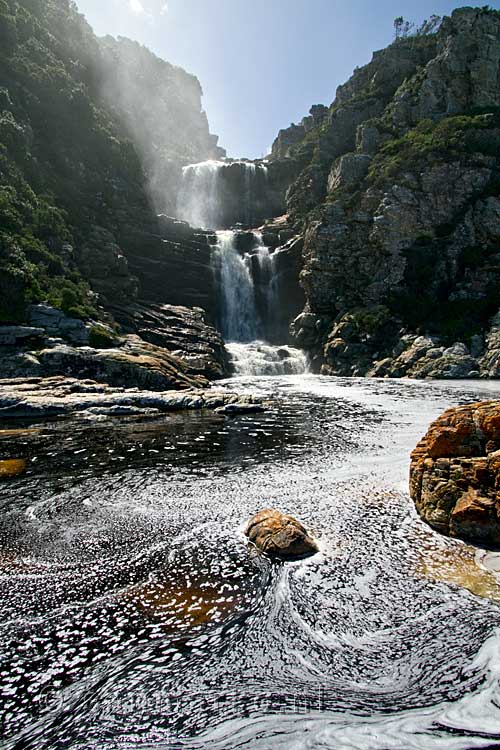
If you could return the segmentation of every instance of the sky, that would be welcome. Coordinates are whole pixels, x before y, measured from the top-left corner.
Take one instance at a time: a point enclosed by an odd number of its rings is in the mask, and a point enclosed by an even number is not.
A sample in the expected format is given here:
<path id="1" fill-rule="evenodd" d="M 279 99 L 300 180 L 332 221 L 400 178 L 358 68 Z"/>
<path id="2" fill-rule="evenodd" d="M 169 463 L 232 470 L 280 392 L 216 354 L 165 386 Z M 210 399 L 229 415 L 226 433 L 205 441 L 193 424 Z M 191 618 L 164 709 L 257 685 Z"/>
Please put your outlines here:
<path id="1" fill-rule="evenodd" d="M 347 80 L 355 68 L 369 62 L 373 51 L 387 46 L 393 39 L 393 20 L 399 16 L 418 23 L 432 14 L 445 15 L 461 5 L 481 6 L 486 3 L 457 3 L 441 0 L 375 0 L 76 0 L 78 6 L 98 35 L 127 36 L 144 44 L 159 56 L 197 76 L 203 88 L 203 106 L 207 113 L 212 133 L 217 133 L 229 156 L 255 158 L 266 155 L 279 130 L 301 120 L 313 103 L 329 104 L 334 100 L 336 87 Z M 500 0 L 488 4 L 500 11 Z"/>

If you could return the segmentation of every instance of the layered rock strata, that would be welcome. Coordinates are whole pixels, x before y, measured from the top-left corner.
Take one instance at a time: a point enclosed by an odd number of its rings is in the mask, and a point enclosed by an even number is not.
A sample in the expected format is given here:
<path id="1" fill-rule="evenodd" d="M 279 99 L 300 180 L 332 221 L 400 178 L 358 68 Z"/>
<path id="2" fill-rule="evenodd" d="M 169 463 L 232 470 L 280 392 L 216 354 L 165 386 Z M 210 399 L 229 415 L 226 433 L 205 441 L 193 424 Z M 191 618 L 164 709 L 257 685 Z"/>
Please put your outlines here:
<path id="1" fill-rule="evenodd" d="M 46 378 L 0 379 L 0 419 L 27 418 L 43 418 L 59 416 L 115 417 L 126 416 L 154 416 L 162 413 L 187 409 L 218 409 L 232 405 L 234 409 L 241 408 L 241 414 L 252 408 L 256 411 L 259 400 L 250 396 L 243 396 L 226 391 L 194 389 L 156 393 L 147 390 L 113 387 L 87 379 L 58 376 Z"/>
<path id="2" fill-rule="evenodd" d="M 30 316 L 34 325 L 24 327 L 0 326 L 0 353 L 3 377 L 43 377 L 53 375 L 63 375 L 91 379 L 116 387 L 137 387 L 155 391 L 208 386 L 209 381 L 226 375 L 229 371 L 228 357 L 220 334 L 206 322 L 203 310 L 141 302 L 116 310 L 116 315 L 123 323 L 121 330 L 99 323 L 68 318 L 60 311 L 46 305 L 31 306 Z"/>
<path id="3" fill-rule="evenodd" d="M 443 20 L 437 33 L 402 38 L 378 53 L 338 89 L 335 101 L 307 131 L 295 128 L 281 133 L 273 148 L 273 157 L 300 163 L 302 172 L 288 191 L 287 206 L 290 224 L 303 236 L 303 268 L 300 279 L 306 295 L 305 310 L 292 326 L 297 343 L 310 351 L 317 369 L 331 375 L 370 375 L 388 377 L 494 377 L 498 370 L 498 301 L 500 297 L 500 112 L 500 13 L 486 8 L 460 8 Z"/>

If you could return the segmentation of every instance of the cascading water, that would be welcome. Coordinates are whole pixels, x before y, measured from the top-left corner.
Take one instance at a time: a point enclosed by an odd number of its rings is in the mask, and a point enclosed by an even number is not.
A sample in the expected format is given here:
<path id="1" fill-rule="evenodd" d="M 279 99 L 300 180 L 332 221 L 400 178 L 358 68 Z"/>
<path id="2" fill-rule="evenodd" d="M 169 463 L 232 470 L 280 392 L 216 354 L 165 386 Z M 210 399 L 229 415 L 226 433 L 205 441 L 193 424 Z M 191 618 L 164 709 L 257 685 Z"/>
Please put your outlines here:
<path id="1" fill-rule="evenodd" d="M 304 373 L 307 369 L 306 357 L 303 352 L 288 346 L 273 346 L 265 342 L 266 332 L 272 326 L 277 314 L 279 302 L 278 287 L 273 255 L 263 243 L 261 233 L 254 233 L 255 244 L 252 251 L 241 254 L 237 246 L 235 231 L 217 231 L 217 242 L 212 257 L 214 271 L 219 281 L 221 297 L 219 317 L 219 327 L 227 343 L 227 348 L 231 355 L 236 375 L 272 375 Z"/>
<path id="2" fill-rule="evenodd" d="M 266 164 L 243 161 L 210 161 L 184 166 L 177 215 L 194 226 L 217 230 L 217 243 L 212 250 L 212 265 L 219 294 L 218 325 L 225 339 L 234 364 L 235 372 L 242 375 L 269 374 L 273 375 L 302 373 L 307 370 L 305 354 L 288 346 L 273 346 L 268 342 L 277 340 L 285 322 L 282 340 L 286 341 L 286 320 L 280 308 L 279 275 L 276 268 L 275 255 L 265 246 L 260 232 L 253 232 L 253 245 L 243 253 L 237 242 L 237 232 L 222 228 L 236 225 L 255 226 L 258 218 L 266 215 L 268 183 L 268 170 Z"/>
<path id="3" fill-rule="evenodd" d="M 273 346 L 261 341 L 255 341 L 248 344 L 236 343 L 228 343 L 226 347 L 230 353 L 235 369 L 235 375 L 250 376 L 261 375 L 270 376 L 304 374 L 307 370 L 307 357 L 302 351 L 289 346 Z"/>
<path id="4" fill-rule="evenodd" d="M 220 276 L 221 298 L 220 320 L 219 327 L 226 341 L 250 342 L 259 337 L 259 322 L 256 309 L 255 291 L 250 264 L 247 257 L 241 257 L 235 245 L 235 232 L 227 230 L 217 232 L 218 243 L 215 249 L 212 260 L 216 271 Z"/>
<path id="5" fill-rule="evenodd" d="M 177 213 L 179 217 L 194 226 L 210 229 L 219 229 L 237 224 L 250 225 L 265 215 L 265 209 L 268 175 L 268 170 L 266 164 L 243 161 L 221 161 L 210 160 L 185 166 L 182 171 L 182 180 L 178 198 Z"/>
<path id="6" fill-rule="evenodd" d="M 209 228 L 220 226 L 221 201 L 220 196 L 220 171 L 225 162 L 210 160 L 184 167 L 182 171 L 182 182 L 178 202 L 178 214 L 180 218 L 188 222 L 193 226 Z"/>

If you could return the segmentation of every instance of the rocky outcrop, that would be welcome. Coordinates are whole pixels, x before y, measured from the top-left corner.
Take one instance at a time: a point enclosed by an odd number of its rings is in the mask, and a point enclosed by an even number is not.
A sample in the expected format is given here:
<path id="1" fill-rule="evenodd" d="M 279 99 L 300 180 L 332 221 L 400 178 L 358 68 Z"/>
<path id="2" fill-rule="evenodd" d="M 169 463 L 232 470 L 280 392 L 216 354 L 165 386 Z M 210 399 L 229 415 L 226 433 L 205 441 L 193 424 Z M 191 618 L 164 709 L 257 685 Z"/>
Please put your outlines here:
<path id="1" fill-rule="evenodd" d="M 294 223 L 300 223 L 307 213 L 325 199 L 328 177 L 335 159 L 356 149 L 357 144 L 372 144 L 368 153 L 383 142 L 384 136 L 375 135 L 373 131 L 362 135 L 360 129 L 374 118 L 379 118 L 404 80 L 412 76 L 434 56 L 437 44 L 433 38 L 425 37 L 420 44 L 401 43 L 375 53 L 370 64 L 356 70 L 352 77 L 345 85 L 338 87 L 335 100 L 328 109 L 327 113 L 322 109 L 316 122 L 312 122 L 299 141 L 300 132 L 295 125 L 287 131 L 282 132 L 273 146 L 272 155 L 294 161 L 300 166 L 301 173 L 288 191 L 288 210 Z M 286 133 L 293 134 L 294 143 L 283 148 L 279 142 L 287 138 Z"/>
<path id="2" fill-rule="evenodd" d="M 85 323 L 79 319 L 66 316 L 63 311 L 46 304 L 39 304 L 37 305 L 31 305 L 28 310 L 28 317 L 31 325 L 33 326 L 48 338 L 62 339 L 71 344 L 76 345 L 88 345 L 92 323 Z M 4 329 L 0 326 L 0 334 Z M 108 328 L 110 335 L 112 335 L 111 329 Z"/>
<path id="3" fill-rule="evenodd" d="M 89 282 L 94 292 L 98 294 L 102 302 L 125 302 L 136 297 L 139 289 L 139 279 L 133 274 L 123 250 L 114 234 L 102 227 L 93 224 L 89 230 L 86 240 L 78 250 L 77 255 L 77 262 L 82 274 Z M 124 246 L 128 249 L 128 243 L 126 239 Z"/>
<path id="4" fill-rule="evenodd" d="M 127 259 L 131 273 L 137 278 L 139 287 L 138 297 L 160 303 L 191 307 L 202 307 L 213 321 L 215 316 L 215 294 L 214 277 L 211 265 L 212 246 L 216 243 L 216 236 L 212 233 L 191 227 L 188 223 L 166 216 L 160 215 L 155 225 L 144 229 L 137 227 L 130 230 L 127 241 Z M 119 300 L 118 304 L 123 305 L 123 300 Z"/>
<path id="5" fill-rule="evenodd" d="M 321 105 L 313 105 L 308 116 L 304 117 L 299 125 L 292 123 L 289 128 L 280 130 L 278 135 L 272 146 L 270 157 L 273 160 L 282 160 L 293 157 L 292 147 L 302 142 L 307 133 L 322 125 L 329 113 L 328 107 Z"/>
<path id="6" fill-rule="evenodd" d="M 165 350 L 145 342 L 137 336 L 126 336 L 120 338 L 118 347 L 100 349 L 87 346 L 78 347 L 50 340 L 46 342 L 45 348 L 4 354 L 2 360 L 2 373 L 14 377 L 61 375 L 91 379 L 117 387 L 137 387 L 154 391 L 208 386 L 209 380 L 197 371 L 193 372 L 181 357 L 172 355 Z"/>
<path id="7" fill-rule="evenodd" d="M 317 544 L 302 524 L 292 517 L 274 509 L 265 509 L 255 515 L 247 522 L 244 533 L 257 548 L 270 556 L 285 560 L 300 559 L 315 554 L 318 550 Z"/>
<path id="8" fill-rule="evenodd" d="M 44 329 L 31 326 L 10 326 L 0 326 L 0 347 L 21 345 L 31 340 L 34 341 L 38 340 L 46 334 Z"/>
<path id="9" fill-rule="evenodd" d="M 164 349 L 174 356 L 179 357 L 189 368 L 191 372 L 199 374 L 211 380 L 226 376 L 229 371 L 228 355 L 221 336 L 217 330 L 207 323 L 205 312 L 200 308 L 191 308 L 139 301 L 126 306 L 112 308 L 114 317 L 120 325 L 122 332 L 136 334 L 144 341 Z"/>
<path id="10" fill-rule="evenodd" d="M 449 409 L 431 425 L 427 433 L 412 453 L 410 472 L 410 492 L 419 513 L 431 526 L 446 534 L 482 543 L 500 544 L 500 401 L 478 403 Z"/>
<path id="11" fill-rule="evenodd" d="M 486 338 L 486 350 L 481 360 L 481 368 L 483 376 L 487 377 L 496 378 L 500 378 L 500 312 L 495 315 L 491 321 L 491 326 Z"/>
<path id="12" fill-rule="evenodd" d="M 98 349 L 87 347 L 78 348 L 65 345 L 57 345 L 37 352 L 36 356 L 44 374 L 64 374 L 75 377 L 87 378 L 119 387 L 135 387 L 156 391 L 194 387 L 205 387 L 209 385 L 209 380 L 197 372 L 193 372 L 180 356 L 173 355 L 161 348 L 145 342 L 138 336 L 129 335 L 122 338 L 118 348 Z"/>
<path id="13" fill-rule="evenodd" d="M 62 376 L 46 378 L 35 377 L 28 379 L 0 379 L 0 418 L 41 418 L 68 415 L 73 415 L 94 418 L 133 416 L 154 417 L 166 412 L 188 409 L 216 409 L 230 405 L 240 406 L 242 411 L 250 405 L 256 406 L 259 402 L 251 396 L 241 396 L 227 391 L 205 390 L 196 389 L 155 393 L 148 390 L 113 387 L 87 379 L 78 379 Z"/>
<path id="14" fill-rule="evenodd" d="M 206 322 L 204 310 L 143 302 L 114 309 L 115 317 L 123 323 L 120 331 L 95 321 L 83 321 L 66 317 L 61 311 L 46 305 L 33 305 L 30 310 L 31 321 L 38 327 L 0 327 L 0 352 L 3 376 L 21 377 L 59 375 L 87 378 L 119 387 L 137 387 L 156 391 L 177 388 L 206 387 L 211 380 L 225 376 L 229 373 L 228 357 L 220 334 Z"/>
<path id="15" fill-rule="evenodd" d="M 407 347 L 399 354 L 397 349 L 393 352 L 393 356 L 375 363 L 367 375 L 377 377 L 403 377 L 442 379 L 464 379 L 480 377 L 480 360 L 471 356 L 469 349 L 465 344 L 458 342 L 449 347 L 441 346 L 439 339 L 420 336 L 405 335 L 400 340 L 400 344 Z"/>
<path id="16" fill-rule="evenodd" d="M 497 323 L 489 331 L 491 318 L 497 313 L 500 290 L 500 194 L 500 117 L 497 110 L 500 99 L 500 13 L 485 9 L 462 8 L 443 20 L 438 33 L 401 39 L 380 52 L 337 91 L 337 97 L 319 126 L 282 152 L 276 144 L 275 155 L 302 162 L 303 170 L 288 192 L 289 224 L 303 236 L 303 268 L 300 279 L 307 298 L 304 312 L 292 326 L 298 344 L 308 348 L 317 368 L 328 374 L 429 377 L 461 377 L 494 376 L 497 365 Z"/>
<path id="17" fill-rule="evenodd" d="M 370 155 L 366 154 L 357 154 L 353 153 L 344 155 L 335 162 L 329 174 L 327 187 L 329 192 L 344 188 L 351 188 L 362 182 L 368 172 L 372 160 Z"/>
<path id="18" fill-rule="evenodd" d="M 274 314 L 267 324 L 267 341 L 277 344 L 292 343 L 289 330 L 291 321 L 295 318 L 304 305 L 305 296 L 299 282 L 303 245 L 302 238 L 298 236 L 292 238 L 274 251 L 273 256 L 274 271 L 273 286 L 276 294 L 279 299 L 279 304 Z"/>

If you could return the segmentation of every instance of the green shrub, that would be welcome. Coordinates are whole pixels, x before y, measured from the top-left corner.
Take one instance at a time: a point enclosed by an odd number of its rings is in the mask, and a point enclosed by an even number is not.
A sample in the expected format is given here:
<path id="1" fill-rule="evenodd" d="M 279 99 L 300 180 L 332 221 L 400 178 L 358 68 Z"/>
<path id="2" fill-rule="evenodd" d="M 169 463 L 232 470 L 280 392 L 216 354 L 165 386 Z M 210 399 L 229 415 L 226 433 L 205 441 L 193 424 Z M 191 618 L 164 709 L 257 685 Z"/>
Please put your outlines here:
<path id="1" fill-rule="evenodd" d="M 116 337 L 105 328 L 103 326 L 95 325 L 90 329 L 89 336 L 89 345 L 94 348 L 99 349 L 103 349 L 112 348 L 116 346 L 117 341 Z"/>
<path id="2" fill-rule="evenodd" d="M 498 152 L 497 134 L 496 130 L 500 125 L 500 114 L 494 109 L 487 114 L 452 116 L 436 122 L 428 119 L 420 121 L 417 126 L 402 137 L 390 140 L 383 145 L 373 160 L 369 170 L 368 179 L 373 184 L 380 185 L 393 180 L 411 164 L 415 165 L 430 164 L 436 161 L 452 161 L 463 156 L 477 152 L 489 154 Z"/>

